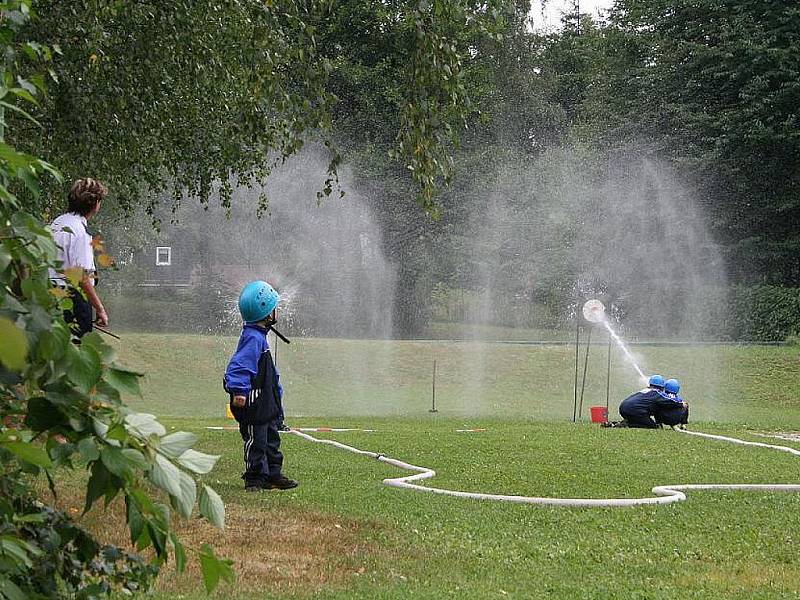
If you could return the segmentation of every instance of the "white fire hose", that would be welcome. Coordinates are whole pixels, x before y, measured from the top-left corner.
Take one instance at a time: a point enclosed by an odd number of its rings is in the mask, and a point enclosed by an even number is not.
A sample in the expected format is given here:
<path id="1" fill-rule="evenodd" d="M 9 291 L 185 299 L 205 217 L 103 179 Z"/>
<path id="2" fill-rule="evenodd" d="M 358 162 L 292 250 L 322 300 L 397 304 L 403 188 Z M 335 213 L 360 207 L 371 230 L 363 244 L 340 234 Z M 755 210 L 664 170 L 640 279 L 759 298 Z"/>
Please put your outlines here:
<path id="1" fill-rule="evenodd" d="M 374 452 L 362 450 L 333 440 L 316 438 L 303 431 L 294 429 L 288 432 L 309 441 L 331 445 L 358 454 L 367 456 L 408 471 L 415 471 L 416 474 L 400 477 L 383 479 L 383 483 L 387 486 L 471 499 L 563 506 L 608 507 L 618 507 L 651 504 L 667 504 L 686 500 L 686 496 L 683 492 L 687 490 L 721 490 L 775 492 L 800 492 L 800 484 L 685 484 L 656 486 L 651 489 L 654 496 L 642 498 L 572 498 L 536 497 L 469 492 L 422 486 L 412 482 L 433 478 L 437 473 L 432 469 L 414 465 Z M 748 441 L 724 436 L 684 430 L 677 430 L 681 433 L 744 445 L 754 446 L 786 452 L 800 456 L 800 450 L 788 447 Z"/>

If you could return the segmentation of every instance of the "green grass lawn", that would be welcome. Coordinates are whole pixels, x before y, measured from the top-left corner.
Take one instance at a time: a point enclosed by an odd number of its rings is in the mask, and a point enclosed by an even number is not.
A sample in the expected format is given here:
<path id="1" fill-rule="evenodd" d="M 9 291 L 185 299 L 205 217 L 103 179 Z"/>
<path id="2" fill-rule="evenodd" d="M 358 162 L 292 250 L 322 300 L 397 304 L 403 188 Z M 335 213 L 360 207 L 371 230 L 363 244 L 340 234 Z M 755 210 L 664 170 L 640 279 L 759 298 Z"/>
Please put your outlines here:
<path id="1" fill-rule="evenodd" d="M 437 362 L 436 405 L 441 415 L 459 417 L 482 416 L 514 419 L 561 420 L 573 418 L 574 349 L 568 346 L 532 346 L 490 343 L 306 339 L 295 339 L 291 345 L 279 344 L 277 358 L 286 391 L 285 406 L 289 416 L 426 416 L 431 405 L 433 360 Z M 701 346 L 697 347 L 634 347 L 644 371 L 678 377 L 683 383 L 682 395 L 691 403 L 692 419 L 782 428 L 787 422 L 800 424 L 800 347 Z M 117 345 L 123 362 L 146 373 L 143 400 L 134 400 L 137 408 L 164 416 L 224 416 L 225 395 L 221 388 L 222 374 L 236 343 L 236 338 L 177 334 L 128 334 Z M 606 403 L 606 347 L 600 346 L 591 349 L 585 388 L 583 418 L 588 419 L 589 405 Z M 612 418 L 621 399 L 641 387 L 633 371 L 616 350 L 612 352 L 610 407 Z M 582 373 L 583 352 L 581 348 L 580 367 Z"/>
<path id="2" fill-rule="evenodd" d="M 132 407 L 162 415 L 167 425 L 199 434 L 198 449 L 223 455 L 211 478 L 228 505 L 228 529 L 222 534 L 200 524 L 188 528 L 188 540 L 209 540 L 234 560 L 241 579 L 215 593 L 219 598 L 441 598 L 760 598 L 800 598 L 800 560 L 795 549 L 800 530 L 800 494 L 692 491 L 685 503 L 627 508 L 563 508 L 474 501 L 385 487 L 380 480 L 405 473 L 383 463 L 285 434 L 286 472 L 302 482 L 295 491 L 245 494 L 241 480 L 241 442 L 236 431 L 208 431 L 205 426 L 233 424 L 222 417 L 221 373 L 236 340 L 198 336 L 127 334 L 118 348 L 125 364 L 147 371 L 143 399 L 129 399 Z M 642 497 L 659 484 L 799 482 L 800 461 L 789 454 L 686 436 L 671 431 L 605 430 L 587 423 L 571 424 L 574 357 L 570 348 L 505 345 L 323 340 L 297 340 L 279 349 L 290 425 L 301 426 L 343 426 L 376 429 L 374 433 L 315 434 L 437 470 L 432 486 L 479 492 L 566 497 Z M 646 368 L 681 377 L 693 409 L 692 427 L 762 441 L 756 431 L 800 429 L 797 349 L 738 347 L 670 348 L 649 347 L 640 350 Z M 167 570 L 159 583 L 158 598 L 203 598 L 197 572 L 179 578 Z M 605 354 L 598 348 L 590 362 L 586 405 L 605 400 Z M 614 357 L 612 406 L 637 386 L 629 370 Z M 438 414 L 430 414 L 430 367 L 436 357 Z M 457 433 L 456 428 L 485 427 L 481 433 Z"/>

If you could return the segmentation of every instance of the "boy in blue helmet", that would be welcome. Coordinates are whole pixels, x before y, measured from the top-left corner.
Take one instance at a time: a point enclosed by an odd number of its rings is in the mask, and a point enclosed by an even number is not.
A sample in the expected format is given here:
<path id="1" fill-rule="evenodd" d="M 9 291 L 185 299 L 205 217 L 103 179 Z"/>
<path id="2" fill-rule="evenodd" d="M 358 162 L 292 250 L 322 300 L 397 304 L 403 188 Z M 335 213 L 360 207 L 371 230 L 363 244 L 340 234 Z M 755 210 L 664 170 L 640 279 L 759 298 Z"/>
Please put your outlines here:
<path id="1" fill-rule="evenodd" d="M 283 456 L 280 450 L 279 430 L 282 424 L 283 413 L 281 403 L 283 391 L 269 348 L 267 337 L 270 326 L 275 323 L 275 312 L 279 299 L 278 293 L 265 281 L 255 281 L 247 284 L 241 292 L 238 303 L 244 324 L 235 353 L 230 360 L 224 376 L 224 390 L 229 393 L 231 411 L 239 424 L 239 429 L 244 445 L 245 471 L 242 476 L 247 491 L 258 491 L 264 489 L 290 489 L 299 484 L 282 473 Z"/>
<path id="2" fill-rule="evenodd" d="M 665 380 L 661 375 L 652 375 L 648 382 L 648 387 L 627 397 L 620 405 L 619 411 L 624 420 L 624 426 L 635 428 L 656 428 L 661 427 L 661 423 L 654 418 L 664 410 L 675 406 L 675 402 L 667 397 L 664 390 Z"/>
<path id="3" fill-rule="evenodd" d="M 684 427 L 688 422 L 688 413 L 689 415 L 688 403 L 678 395 L 680 390 L 680 384 L 675 378 L 665 380 L 663 395 L 670 403 L 660 403 L 654 418 L 658 423 L 675 427 Z"/>

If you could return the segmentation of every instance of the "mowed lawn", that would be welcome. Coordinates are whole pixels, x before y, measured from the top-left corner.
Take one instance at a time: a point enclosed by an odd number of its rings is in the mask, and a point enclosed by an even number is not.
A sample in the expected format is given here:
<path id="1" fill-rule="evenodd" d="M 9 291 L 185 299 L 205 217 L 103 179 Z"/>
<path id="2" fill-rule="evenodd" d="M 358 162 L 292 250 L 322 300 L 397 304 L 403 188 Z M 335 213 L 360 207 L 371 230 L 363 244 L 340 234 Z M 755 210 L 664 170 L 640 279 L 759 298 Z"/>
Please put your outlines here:
<path id="1" fill-rule="evenodd" d="M 285 405 L 288 416 L 388 416 L 417 417 L 427 415 L 432 403 L 433 364 L 436 360 L 436 406 L 441 416 L 549 420 L 572 420 L 575 371 L 574 347 L 489 343 L 308 339 L 296 339 L 288 346 L 282 343 L 275 349 L 286 393 Z M 682 380 L 682 394 L 691 404 L 692 420 L 779 427 L 800 422 L 800 346 L 778 347 L 703 346 L 693 347 L 633 347 L 644 373 L 656 372 Z M 145 373 L 142 400 L 135 400 L 137 408 L 164 416 L 223 417 L 226 397 L 222 389 L 222 375 L 237 338 L 193 335 L 128 334 L 116 346 L 124 363 Z M 590 404 L 606 405 L 607 348 L 603 345 L 590 348 L 582 418 L 588 419 Z M 641 387 L 633 368 L 622 360 L 621 353 L 613 348 L 609 399 L 611 417 L 617 419 L 616 407 L 623 398 Z M 579 387 L 583 382 L 584 347 L 579 356 Z"/>
<path id="2" fill-rule="evenodd" d="M 686 502 L 665 506 L 622 508 L 565 508 L 472 501 L 385 487 L 380 479 L 401 475 L 398 469 L 352 453 L 285 435 L 286 472 L 302 482 L 295 491 L 245 494 L 241 480 L 241 444 L 237 431 L 205 429 L 233 424 L 222 417 L 221 372 L 236 339 L 195 336 L 127 334 L 118 346 L 124 364 L 147 371 L 142 399 L 129 399 L 133 409 L 158 413 L 169 427 L 193 431 L 201 438 L 197 448 L 223 456 L 209 477 L 228 504 L 228 528 L 222 533 L 198 521 L 180 525 L 187 540 L 197 546 L 207 540 L 236 563 L 239 581 L 216 592 L 218 598 L 442 598 L 800 598 L 800 561 L 795 547 L 800 536 L 800 493 L 691 492 Z M 368 428 L 375 432 L 315 433 L 438 471 L 428 485 L 470 491 L 539 496 L 588 497 L 643 497 L 654 485 L 682 483 L 800 483 L 800 458 L 784 453 L 686 436 L 673 431 L 603 430 L 587 422 L 571 424 L 574 351 L 569 347 L 322 340 L 298 340 L 277 350 L 287 392 L 287 414 L 290 425 Z M 681 377 L 693 408 L 693 428 L 764 442 L 759 433 L 800 429 L 797 348 L 652 348 L 637 349 L 647 369 Z M 167 567 L 159 581 L 157 598 L 203 598 L 202 585 L 196 569 L 178 577 Z M 585 404 L 605 403 L 605 347 L 592 349 Z M 612 406 L 638 385 L 627 367 L 614 355 L 611 386 Z M 112 510 L 90 514 L 94 525 L 113 538 L 121 529 Z M 429 414 L 432 360 L 437 360 L 437 414 Z M 466 428 L 486 429 L 475 433 L 455 431 Z M 772 440 L 799 449 L 800 443 Z"/>

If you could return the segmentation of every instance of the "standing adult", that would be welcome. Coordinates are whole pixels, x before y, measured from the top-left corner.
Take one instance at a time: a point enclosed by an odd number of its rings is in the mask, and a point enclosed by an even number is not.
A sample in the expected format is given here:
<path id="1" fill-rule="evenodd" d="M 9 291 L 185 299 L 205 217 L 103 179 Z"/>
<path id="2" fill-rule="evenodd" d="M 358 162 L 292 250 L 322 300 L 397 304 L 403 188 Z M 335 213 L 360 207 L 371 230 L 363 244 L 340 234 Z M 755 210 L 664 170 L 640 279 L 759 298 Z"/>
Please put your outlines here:
<path id="1" fill-rule="evenodd" d="M 87 222 L 99 212 L 103 200 L 108 194 L 108 188 L 97 180 L 90 178 L 81 178 L 74 182 L 69 192 L 67 212 L 59 216 L 51 223 L 50 228 L 59 250 L 58 258 L 61 263 L 60 272 L 50 268 L 50 278 L 53 285 L 69 290 L 73 305 L 71 310 L 66 310 L 64 314 L 65 320 L 70 326 L 74 335 L 79 339 L 92 330 L 92 308 L 96 313 L 98 325 L 104 327 L 108 325 L 108 315 L 94 287 L 94 275 L 96 271 L 91 235 L 87 231 Z M 78 287 L 72 287 L 65 273 L 69 269 L 81 269 Z"/>

